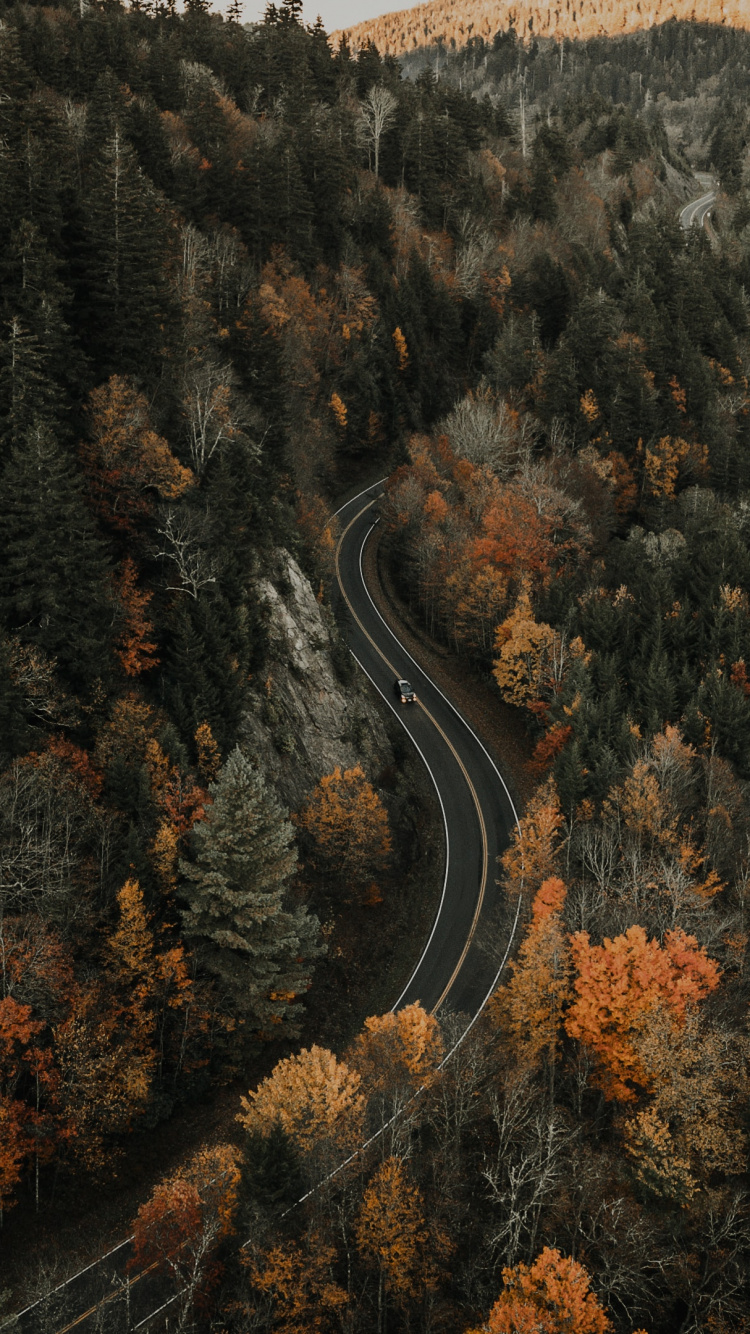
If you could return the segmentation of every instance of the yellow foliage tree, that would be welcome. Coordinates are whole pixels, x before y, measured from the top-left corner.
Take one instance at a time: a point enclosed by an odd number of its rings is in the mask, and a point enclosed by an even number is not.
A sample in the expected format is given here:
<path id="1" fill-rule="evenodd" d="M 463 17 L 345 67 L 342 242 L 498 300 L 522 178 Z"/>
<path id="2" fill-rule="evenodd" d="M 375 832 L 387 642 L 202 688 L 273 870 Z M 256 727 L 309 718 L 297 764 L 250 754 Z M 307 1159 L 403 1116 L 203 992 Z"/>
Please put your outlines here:
<path id="1" fill-rule="evenodd" d="M 507 1036 L 514 1054 L 520 1063 L 533 1067 L 543 1060 L 554 1063 L 559 1051 L 563 1011 L 571 996 L 570 951 L 561 916 L 566 894 L 564 883 L 555 877 L 545 880 L 533 900 L 531 920 L 517 957 L 512 963 L 510 981 L 496 992 L 490 1004 L 490 1015 Z"/>
<path id="2" fill-rule="evenodd" d="M 522 586 L 515 608 L 496 630 L 494 647 L 497 655 L 493 668 L 493 674 L 505 701 L 518 706 L 527 706 L 539 700 L 548 682 L 552 658 L 558 637 L 552 627 L 543 622 L 537 623 L 534 617 L 528 589 Z"/>
<path id="3" fill-rule="evenodd" d="M 409 1101 L 418 1088 L 429 1086 L 435 1078 L 444 1050 L 438 1022 L 416 1002 L 398 1011 L 366 1019 L 363 1032 L 359 1035 L 350 1052 L 349 1059 L 352 1066 L 361 1075 L 363 1091 L 376 1096 L 381 1121 Z"/>
<path id="4" fill-rule="evenodd" d="M 274 1328 L 280 1334 L 327 1334 L 340 1330 L 342 1313 L 349 1300 L 347 1292 L 337 1284 L 332 1274 L 337 1251 L 317 1233 L 313 1232 L 305 1239 L 304 1246 L 292 1241 L 286 1246 L 278 1245 L 246 1261 L 251 1273 L 254 1287 L 274 1303 Z"/>
<path id="5" fill-rule="evenodd" d="M 330 401 L 330 406 L 340 431 L 345 432 L 347 425 L 347 409 L 345 404 L 337 392 L 333 392 Z"/>
<path id="6" fill-rule="evenodd" d="M 341 1062 L 328 1050 L 314 1046 L 279 1062 L 272 1073 L 242 1100 L 242 1112 L 237 1119 L 250 1134 L 269 1135 L 274 1125 L 279 1123 L 301 1153 L 309 1154 L 323 1141 L 332 1142 L 342 1149 L 353 1149 L 360 1141 L 364 1110 L 364 1098 L 360 1089 L 360 1075 Z"/>
<path id="7" fill-rule="evenodd" d="M 409 362 L 407 343 L 400 327 L 397 326 L 393 332 L 392 337 L 398 358 L 398 369 L 402 373 L 406 370 Z"/>
<path id="8" fill-rule="evenodd" d="M 536 790 L 511 837 L 511 842 L 501 859 L 504 884 L 508 896 L 514 900 L 521 894 L 528 908 L 544 881 L 559 876 L 559 833 L 563 820 L 557 792 L 554 781 L 550 778 Z"/>
<path id="9" fill-rule="evenodd" d="M 361 891 L 368 880 L 381 873 L 387 864 L 392 849 L 387 813 L 376 791 L 366 778 L 360 765 L 342 772 L 338 765 L 330 775 L 323 776 L 294 822 L 312 838 L 315 859 L 322 870 Z"/>
<path id="10" fill-rule="evenodd" d="M 152 429 L 147 399 L 125 377 L 113 376 L 108 382 L 92 391 L 88 407 L 89 427 L 88 439 L 81 445 L 81 458 L 88 476 L 92 498 L 98 513 L 117 530 L 127 531 L 154 508 L 154 492 L 166 500 L 174 500 L 194 483 L 193 472 L 182 466 L 172 453 L 167 442 Z"/>
<path id="11" fill-rule="evenodd" d="M 203 722 L 197 727 L 195 735 L 195 742 L 198 772 L 202 782 L 206 787 L 215 780 L 221 765 L 221 753 L 212 733 L 210 726 L 207 722 Z"/>
<path id="12" fill-rule="evenodd" d="M 379 1168 L 365 1192 L 355 1229 L 357 1247 L 365 1263 L 378 1270 L 378 1329 L 382 1327 L 384 1296 L 391 1295 L 399 1306 L 404 1306 L 434 1284 L 437 1274 L 433 1256 L 444 1244 L 441 1238 L 431 1237 L 425 1222 L 423 1201 L 419 1189 L 410 1180 L 404 1165 L 396 1158 L 389 1158 Z"/>

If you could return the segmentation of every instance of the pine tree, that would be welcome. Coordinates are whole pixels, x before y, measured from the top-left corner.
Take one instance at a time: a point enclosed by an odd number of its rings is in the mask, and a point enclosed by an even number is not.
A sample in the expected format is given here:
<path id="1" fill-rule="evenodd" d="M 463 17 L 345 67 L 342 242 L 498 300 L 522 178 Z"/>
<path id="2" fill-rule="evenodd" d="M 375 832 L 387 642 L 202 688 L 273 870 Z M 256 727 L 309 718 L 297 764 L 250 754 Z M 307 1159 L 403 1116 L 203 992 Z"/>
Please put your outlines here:
<path id="1" fill-rule="evenodd" d="M 164 202 L 141 171 L 132 148 L 116 126 L 96 165 L 96 178 L 88 197 L 88 247 L 87 271 L 79 285 L 82 325 L 88 336 L 87 348 L 104 374 L 133 374 L 149 381 L 154 377 L 154 359 L 163 350 L 170 310 L 165 259 L 168 243 Z"/>
<path id="2" fill-rule="evenodd" d="M 204 820 L 195 825 L 192 837 L 193 861 L 181 861 L 184 935 L 195 940 L 206 968 L 218 978 L 233 1008 L 253 1029 L 267 1031 L 270 1025 L 296 1020 L 299 1008 L 292 1003 L 309 983 L 309 972 L 302 960 L 308 961 L 320 951 L 316 941 L 318 922 L 302 908 L 287 910 L 282 906 L 288 883 L 296 868 L 297 856 L 293 844 L 293 830 L 274 794 L 266 788 L 263 778 L 236 747 L 210 789 L 214 801 Z"/>
<path id="3" fill-rule="evenodd" d="M 5 469 L 0 511 L 0 613 L 9 629 L 56 661 L 76 688 L 84 688 L 106 674 L 111 666 L 110 647 L 114 610 L 105 555 L 91 517 L 82 498 L 80 482 L 71 463 L 47 429 L 37 425 L 13 453 Z"/>

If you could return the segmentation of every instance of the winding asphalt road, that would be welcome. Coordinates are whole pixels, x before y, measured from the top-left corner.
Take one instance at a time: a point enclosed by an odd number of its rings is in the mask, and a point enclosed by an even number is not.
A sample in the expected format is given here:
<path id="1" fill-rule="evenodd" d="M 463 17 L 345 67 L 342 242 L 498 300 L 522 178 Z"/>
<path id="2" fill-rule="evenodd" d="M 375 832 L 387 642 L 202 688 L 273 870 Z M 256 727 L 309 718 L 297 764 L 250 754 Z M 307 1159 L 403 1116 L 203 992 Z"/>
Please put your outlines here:
<path id="1" fill-rule="evenodd" d="M 493 909 L 497 900 L 497 859 L 509 840 L 518 816 L 505 783 L 482 743 L 443 693 L 409 655 L 381 616 L 367 589 L 363 571 L 363 553 L 377 518 L 377 501 L 383 491 L 382 482 L 353 499 L 339 511 L 341 534 L 337 552 L 337 576 L 349 615 L 347 638 L 354 658 L 410 736 L 430 774 L 443 812 L 446 846 L 445 878 L 437 914 L 414 968 L 393 1008 L 418 1001 L 431 1012 L 444 1005 L 474 1017 L 493 987 L 498 965 L 490 952 L 478 943 L 492 928 Z M 396 677 L 408 679 L 416 691 L 417 704 L 400 705 L 393 691 Z"/>
<path id="2" fill-rule="evenodd" d="M 393 1010 L 418 999 L 431 1012 L 445 1005 L 474 1017 L 497 982 L 498 963 L 478 944 L 485 930 L 492 930 L 496 858 L 506 846 L 517 817 L 504 781 L 483 745 L 450 702 L 410 656 L 381 617 L 368 592 L 363 575 L 362 556 L 376 517 L 374 511 L 383 487 L 382 482 L 346 503 L 339 512 L 342 534 L 337 552 L 337 570 L 342 595 L 348 607 L 348 640 L 355 659 L 406 730 L 428 768 L 442 809 L 446 842 L 446 869 L 439 907 L 430 932 Z M 162 1280 L 148 1270 L 125 1279 L 131 1239 L 125 1241 L 15 1317 L 2 1321 L 2 1329 L 19 1334 L 83 1334 L 104 1330 L 109 1334 L 155 1329 L 162 1304 L 171 1297 Z M 697 175 L 706 192 L 681 210 L 680 221 L 684 229 L 704 225 L 717 197 L 710 179 Z M 418 695 L 417 705 L 397 705 L 392 687 L 396 676 L 409 678 Z"/>
<path id="3" fill-rule="evenodd" d="M 463 718 L 401 645 L 376 608 L 363 579 L 362 554 L 374 525 L 376 503 L 384 488 L 382 482 L 347 503 L 338 513 L 341 529 L 336 561 L 340 590 L 348 610 L 347 637 L 352 654 L 411 738 L 430 774 L 443 815 L 445 838 L 445 872 L 438 909 L 426 941 L 414 941 L 415 965 L 392 1009 L 417 1001 L 433 1012 L 446 1005 L 473 1018 L 496 986 L 499 959 L 479 944 L 482 934 L 492 930 L 492 909 L 496 901 L 496 860 L 506 845 L 517 818 L 511 797 L 492 759 Z M 151 1271 L 137 1272 L 126 1282 L 126 1267 L 132 1252 L 130 1238 L 17 1316 L 8 1328 L 23 1334 L 90 1334 L 98 1330 L 130 1332 L 157 1328 L 160 1309 L 173 1297 L 168 1284 Z M 408 677 L 417 691 L 418 703 L 406 706 L 397 704 L 393 690 L 395 676 Z"/>
<path id="4" fill-rule="evenodd" d="M 687 204 L 680 212 L 680 223 L 684 230 L 688 231 L 694 226 L 705 227 L 717 198 L 717 193 L 712 177 L 705 173 L 696 173 L 696 178 L 703 187 L 705 192 L 697 199 Z"/>

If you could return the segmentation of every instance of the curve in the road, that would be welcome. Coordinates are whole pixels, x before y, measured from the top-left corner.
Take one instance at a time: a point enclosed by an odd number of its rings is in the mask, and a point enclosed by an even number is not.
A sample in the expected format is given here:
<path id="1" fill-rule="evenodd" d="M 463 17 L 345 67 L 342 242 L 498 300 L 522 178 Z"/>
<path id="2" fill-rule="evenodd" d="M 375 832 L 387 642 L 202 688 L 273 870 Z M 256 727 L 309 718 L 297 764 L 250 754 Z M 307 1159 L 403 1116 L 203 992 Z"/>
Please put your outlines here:
<path id="1" fill-rule="evenodd" d="M 380 613 L 367 589 L 362 563 L 364 549 L 373 528 L 372 509 L 384 489 L 382 481 L 352 499 L 338 511 L 343 527 L 336 558 L 338 583 L 350 615 L 348 641 L 353 656 L 415 744 L 438 792 L 446 831 L 446 873 L 440 905 L 422 953 L 394 1008 L 417 1000 L 434 1012 L 450 997 L 452 1007 L 472 1015 L 481 1007 L 496 968 L 493 958 L 478 944 L 477 929 L 483 921 L 490 928 L 496 890 L 491 871 L 517 823 L 517 814 L 509 790 L 487 750 L 459 712 L 397 638 Z M 395 678 L 408 676 L 416 690 L 419 703 L 395 708 L 390 699 Z"/>
<path id="2" fill-rule="evenodd" d="M 461 714 L 402 645 L 377 608 L 366 586 L 362 556 L 373 527 L 371 511 L 384 489 L 383 480 L 353 498 L 336 512 L 344 525 L 335 556 L 339 586 L 350 615 L 349 646 L 356 661 L 409 736 L 430 774 L 442 812 L 446 844 L 444 879 L 438 908 L 426 943 L 393 1009 L 417 1000 L 434 1013 L 449 997 L 454 1009 L 467 1013 L 470 1020 L 442 1064 L 448 1061 L 469 1032 L 495 988 L 508 957 L 515 932 L 514 922 L 501 961 L 479 946 L 476 930 L 484 918 L 490 925 L 495 885 L 490 874 L 518 819 L 511 795 L 491 756 Z M 16 1316 L 15 1330 L 28 1332 L 44 1328 L 59 1334 L 96 1328 L 103 1312 L 118 1296 L 111 1284 L 127 1285 L 132 1329 L 142 1329 L 171 1306 L 181 1293 L 167 1295 L 149 1267 L 125 1280 L 103 1266 L 119 1252 L 130 1258 L 132 1236 Z M 402 664 L 409 659 L 409 674 L 419 696 L 417 705 L 397 709 L 389 698 L 396 676 L 406 676 Z"/>
<path id="3" fill-rule="evenodd" d="M 686 232 L 696 225 L 701 228 L 705 226 L 717 198 L 716 189 L 712 187 L 705 189 L 703 194 L 683 207 L 679 216 L 681 225 Z M 703 183 L 707 184 L 711 179 L 706 176 Z"/>

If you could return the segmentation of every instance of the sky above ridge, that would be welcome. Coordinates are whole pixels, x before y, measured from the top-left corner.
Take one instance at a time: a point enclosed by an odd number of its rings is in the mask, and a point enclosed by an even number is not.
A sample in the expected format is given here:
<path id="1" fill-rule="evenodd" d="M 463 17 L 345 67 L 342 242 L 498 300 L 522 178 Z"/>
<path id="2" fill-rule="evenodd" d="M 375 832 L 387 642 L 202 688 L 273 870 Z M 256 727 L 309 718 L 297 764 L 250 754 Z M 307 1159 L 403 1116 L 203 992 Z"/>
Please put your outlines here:
<path id="1" fill-rule="evenodd" d="M 326 29 L 329 33 L 338 29 L 350 27 L 364 20 L 397 10 L 411 7 L 407 0 L 393 0 L 389 3 L 378 3 L 378 0 L 305 0 L 304 9 L 304 22 L 314 23 L 319 13 Z M 243 15 L 244 22 L 255 22 L 261 19 L 266 7 L 267 0 L 244 0 Z M 225 8 L 225 3 L 216 3 L 213 7 L 218 10 Z"/>

